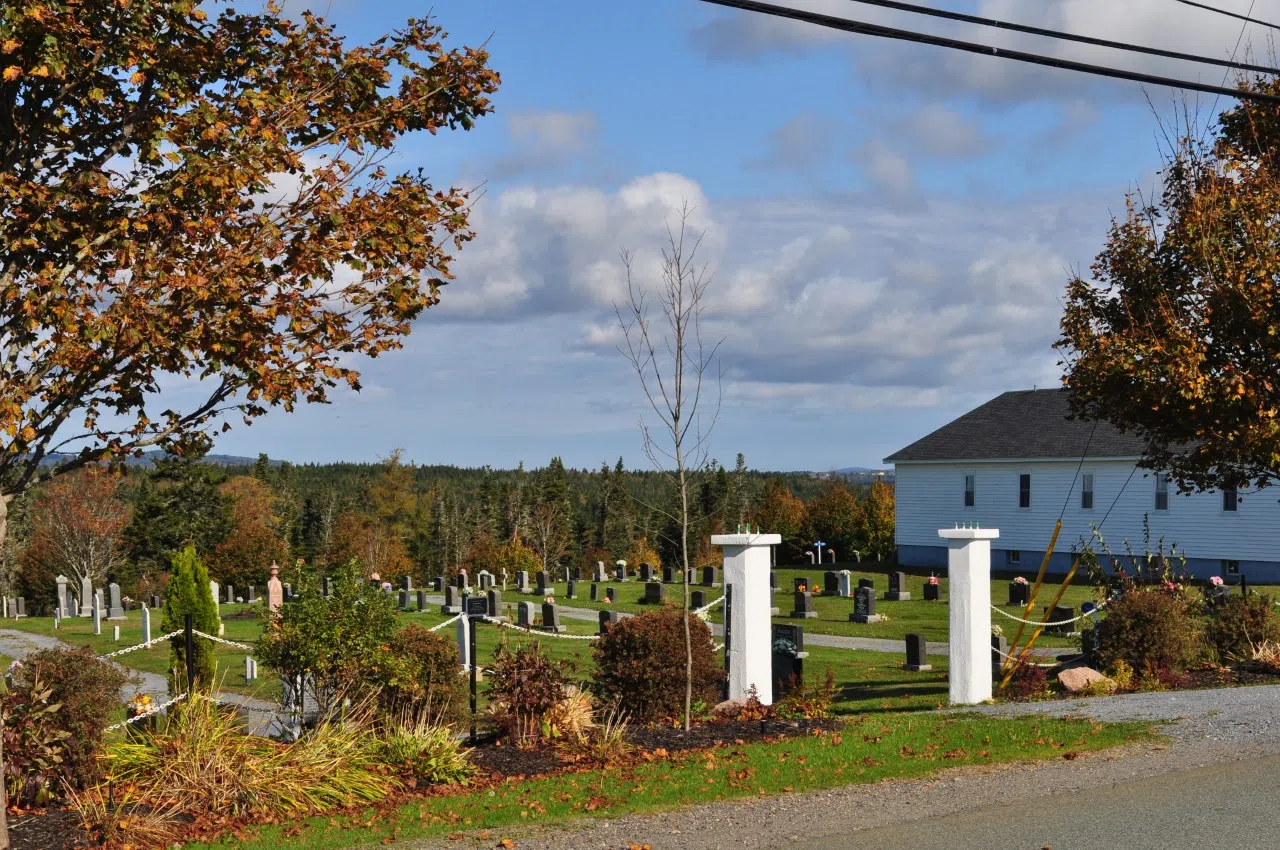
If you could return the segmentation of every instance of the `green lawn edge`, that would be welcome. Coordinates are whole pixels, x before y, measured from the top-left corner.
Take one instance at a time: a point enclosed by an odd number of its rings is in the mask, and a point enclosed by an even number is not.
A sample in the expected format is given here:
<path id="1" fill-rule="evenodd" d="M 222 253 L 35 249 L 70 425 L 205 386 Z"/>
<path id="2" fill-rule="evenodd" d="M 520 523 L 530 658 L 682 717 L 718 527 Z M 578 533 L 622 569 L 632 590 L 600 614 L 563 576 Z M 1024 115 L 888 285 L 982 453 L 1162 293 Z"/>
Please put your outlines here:
<path id="1" fill-rule="evenodd" d="M 1041 716 L 1000 718 L 968 714 L 857 717 L 836 733 L 693 752 L 619 769 L 506 782 L 495 788 L 413 800 L 386 814 L 371 810 L 339 816 L 323 815 L 298 820 L 286 826 L 252 827 L 214 843 L 187 843 L 186 850 L 337 850 L 432 838 L 481 839 L 493 843 L 547 826 L 572 829 L 594 819 L 677 810 L 712 802 L 823 790 L 890 779 L 924 779 L 952 767 L 1039 761 L 1154 739 L 1157 735 L 1150 722 L 1105 724 L 1078 718 Z"/>

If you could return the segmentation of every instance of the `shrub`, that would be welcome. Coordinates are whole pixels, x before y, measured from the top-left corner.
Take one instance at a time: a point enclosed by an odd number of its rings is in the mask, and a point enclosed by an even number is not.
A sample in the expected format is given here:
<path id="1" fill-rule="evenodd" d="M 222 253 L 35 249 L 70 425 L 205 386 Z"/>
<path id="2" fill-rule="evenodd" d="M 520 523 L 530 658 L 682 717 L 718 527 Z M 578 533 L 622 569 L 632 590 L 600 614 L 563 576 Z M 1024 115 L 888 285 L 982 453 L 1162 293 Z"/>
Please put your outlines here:
<path id="1" fill-rule="evenodd" d="M 216 636 L 218 630 L 217 606 L 212 597 L 208 572 L 196 554 L 194 546 L 189 544 L 184 550 L 174 555 L 163 610 L 162 631 L 166 633 L 183 629 L 186 615 L 192 615 L 194 629 Z M 190 687 L 204 691 L 210 690 L 214 682 L 216 663 L 212 642 L 201 639 L 194 640 L 194 683 L 187 683 L 187 665 L 185 641 L 182 635 L 171 639 L 169 686 L 171 695 L 183 694 Z"/>
<path id="2" fill-rule="evenodd" d="M 435 784 L 451 783 L 465 783 L 476 771 L 469 759 L 469 753 L 462 748 L 461 742 L 447 725 L 432 723 L 419 716 L 416 720 L 389 725 L 379 737 L 378 750 L 379 760 L 385 765 L 414 780 Z"/>
<path id="3" fill-rule="evenodd" d="M 10 802 L 44 805 L 52 800 L 61 784 L 75 779 L 68 769 L 64 755 L 71 732 L 61 728 L 60 719 L 61 705 L 52 698 L 52 689 L 33 676 L 29 688 L 8 690 L 0 701 L 0 708 L 4 713 L 3 741 L 4 753 L 4 781 Z"/>
<path id="4" fill-rule="evenodd" d="M 777 712 L 779 716 L 789 718 L 825 719 L 831 717 L 831 710 L 837 691 L 834 672 L 831 668 L 827 668 L 824 681 L 810 689 L 806 690 L 802 682 L 778 702 Z"/>
<path id="5" fill-rule="evenodd" d="M 521 646 L 513 652 L 504 639 L 496 649 L 486 675 L 489 685 L 490 711 L 501 728 L 519 744 L 535 743 L 542 737 L 547 716 L 564 699 L 569 667 L 566 663 L 552 661 L 537 642 Z"/>
<path id="6" fill-rule="evenodd" d="M 379 697 L 383 710 L 391 716 L 408 716 L 430 724 L 455 720 L 460 716 L 467 698 L 467 683 L 461 672 L 457 642 L 417 624 L 412 624 L 391 636 L 388 652 L 380 654 L 381 662 L 378 679 L 386 684 Z"/>
<path id="7" fill-rule="evenodd" d="M 1023 659 L 1016 664 L 1006 690 L 1007 695 L 1012 699 L 1018 701 L 1027 701 L 1045 698 L 1052 692 L 1045 669 L 1032 662 Z"/>
<path id="8" fill-rule="evenodd" d="M 1252 658 L 1254 647 L 1266 641 L 1280 641 L 1280 617 L 1276 616 L 1274 600 L 1259 594 L 1247 596 L 1232 596 L 1219 602 L 1211 608 L 1206 625 L 1206 636 L 1208 644 L 1215 649 L 1222 660 L 1248 660 Z"/>
<path id="9" fill-rule="evenodd" d="M 1189 603 L 1180 591 L 1161 588 L 1142 588 L 1135 586 L 1109 605 L 1106 617 L 1099 629 L 1100 659 L 1105 666 L 1113 666 L 1119 661 L 1123 661 L 1144 678 L 1156 677 L 1163 671 L 1180 671 L 1197 656 L 1202 644 L 1197 621 L 1191 614 Z"/>
<path id="10" fill-rule="evenodd" d="M 1116 684 L 1117 691 L 1126 691 L 1131 690 L 1134 686 L 1134 672 L 1132 667 L 1124 660 L 1117 660 L 1108 670 L 1109 676 Z"/>
<path id="11" fill-rule="evenodd" d="M 622 620 L 608 629 L 596 642 L 594 653 L 596 664 L 592 682 L 597 695 L 607 702 L 616 701 L 636 718 L 665 719 L 680 716 L 684 708 L 686 677 L 686 656 L 683 620 L 686 615 L 679 609 L 670 607 Z M 723 673 L 716 661 L 709 626 L 701 618 L 688 614 L 693 661 L 692 678 L 692 699 L 714 704 L 719 701 Z"/>
<path id="12" fill-rule="evenodd" d="M 28 655 L 13 674 L 13 688 L 20 693 L 34 693 L 43 687 L 49 689 L 51 701 L 62 706 L 57 714 L 57 725 L 70 734 L 63 744 L 64 764 L 75 786 L 84 787 L 96 781 L 101 771 L 96 757 L 111 715 L 122 704 L 121 690 L 128 678 L 121 670 L 109 662 L 98 659 L 86 646 L 75 649 L 44 649 Z"/>

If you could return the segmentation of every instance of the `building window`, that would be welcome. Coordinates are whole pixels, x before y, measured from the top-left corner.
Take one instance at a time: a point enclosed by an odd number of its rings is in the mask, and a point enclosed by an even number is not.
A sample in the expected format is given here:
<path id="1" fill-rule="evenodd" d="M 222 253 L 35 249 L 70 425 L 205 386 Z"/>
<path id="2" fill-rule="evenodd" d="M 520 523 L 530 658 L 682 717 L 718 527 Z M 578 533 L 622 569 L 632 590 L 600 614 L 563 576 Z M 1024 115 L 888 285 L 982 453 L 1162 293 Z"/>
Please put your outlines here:
<path id="1" fill-rule="evenodd" d="M 1223 511 L 1237 512 L 1239 500 L 1237 487 L 1233 485 L 1223 489 L 1222 493 L 1223 497 Z"/>
<path id="2" fill-rule="evenodd" d="M 1239 576 L 1240 574 L 1239 560 L 1222 560 L 1221 565 L 1224 576 Z"/>
<path id="3" fill-rule="evenodd" d="M 1086 510 L 1092 510 L 1094 505 L 1094 475 L 1091 473 L 1084 473 L 1081 478 L 1081 509 Z"/>
<path id="4" fill-rule="evenodd" d="M 1006 550 L 1006 562 L 1008 566 L 1017 567 L 1021 562 L 1021 555 L 1020 550 Z"/>
<path id="5" fill-rule="evenodd" d="M 1169 490 L 1168 479 L 1166 475 L 1162 473 L 1157 473 L 1155 477 L 1155 509 L 1159 511 L 1167 511 L 1169 507 Z"/>
<path id="6" fill-rule="evenodd" d="M 1024 509 L 1031 508 L 1031 475 L 1028 473 L 1019 474 L 1019 507 Z"/>
<path id="7" fill-rule="evenodd" d="M 972 473 L 964 474 L 964 507 L 970 508 L 975 506 L 976 486 L 976 476 Z"/>

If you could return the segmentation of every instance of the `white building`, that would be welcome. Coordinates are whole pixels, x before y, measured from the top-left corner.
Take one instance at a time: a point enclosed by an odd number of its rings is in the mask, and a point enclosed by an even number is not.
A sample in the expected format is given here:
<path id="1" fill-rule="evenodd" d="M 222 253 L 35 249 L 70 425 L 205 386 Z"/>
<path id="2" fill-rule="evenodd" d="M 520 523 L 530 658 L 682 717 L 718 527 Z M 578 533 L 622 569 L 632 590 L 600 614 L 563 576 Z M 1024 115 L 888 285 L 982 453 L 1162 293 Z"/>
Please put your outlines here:
<path id="1" fill-rule="evenodd" d="M 992 550 L 992 569 L 1032 574 L 1038 569 L 1060 513 L 1064 524 L 1049 565 L 1051 573 L 1065 573 L 1082 543 L 1092 539 L 1095 526 L 1117 557 L 1123 554 L 1126 539 L 1135 553 L 1144 551 L 1144 519 L 1149 527 L 1151 551 L 1162 539 L 1167 553 L 1172 544 L 1187 559 L 1185 569 L 1196 578 L 1245 576 L 1253 582 L 1280 584 L 1280 490 L 1211 491 L 1183 496 L 1164 475 L 1137 467 L 1144 445 L 1138 436 L 1121 433 L 1106 423 L 1069 419 L 1066 391 L 1055 389 L 1007 392 L 884 459 L 896 467 L 896 542 L 900 564 L 945 571 L 948 555 L 937 530 L 966 522 L 1000 530 Z"/>

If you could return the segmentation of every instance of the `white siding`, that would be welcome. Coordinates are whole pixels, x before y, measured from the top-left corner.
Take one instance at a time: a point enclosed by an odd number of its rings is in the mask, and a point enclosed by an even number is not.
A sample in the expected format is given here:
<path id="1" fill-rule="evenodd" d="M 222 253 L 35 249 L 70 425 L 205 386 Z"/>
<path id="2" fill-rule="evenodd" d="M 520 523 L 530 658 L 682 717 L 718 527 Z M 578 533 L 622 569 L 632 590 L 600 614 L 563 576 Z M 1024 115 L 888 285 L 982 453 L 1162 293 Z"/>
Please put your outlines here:
<path id="1" fill-rule="evenodd" d="M 1235 513 L 1222 511 L 1222 494 L 1217 491 L 1182 496 L 1171 481 L 1168 511 L 1155 511 L 1155 474 L 1124 461 L 1103 460 L 1085 463 L 1080 471 L 1094 474 L 1094 509 L 1081 510 L 1079 479 L 1073 484 L 1079 462 L 1049 461 L 964 463 L 905 463 L 896 465 L 897 544 L 907 546 L 941 546 L 937 531 L 961 523 L 974 523 L 1001 531 L 992 548 L 1044 552 L 1065 499 L 1067 504 L 1056 552 L 1065 552 L 1091 536 L 1091 526 L 1111 512 L 1100 532 L 1117 556 L 1123 552 L 1123 540 L 1128 539 L 1136 553 L 1142 550 L 1144 513 L 1149 517 L 1152 549 L 1161 537 L 1188 558 L 1280 561 L 1280 490 L 1240 491 L 1241 500 Z M 1032 497 L 1030 510 L 1018 508 L 1018 474 L 1031 473 Z M 976 498 L 974 508 L 963 507 L 965 473 L 976 473 Z"/>

